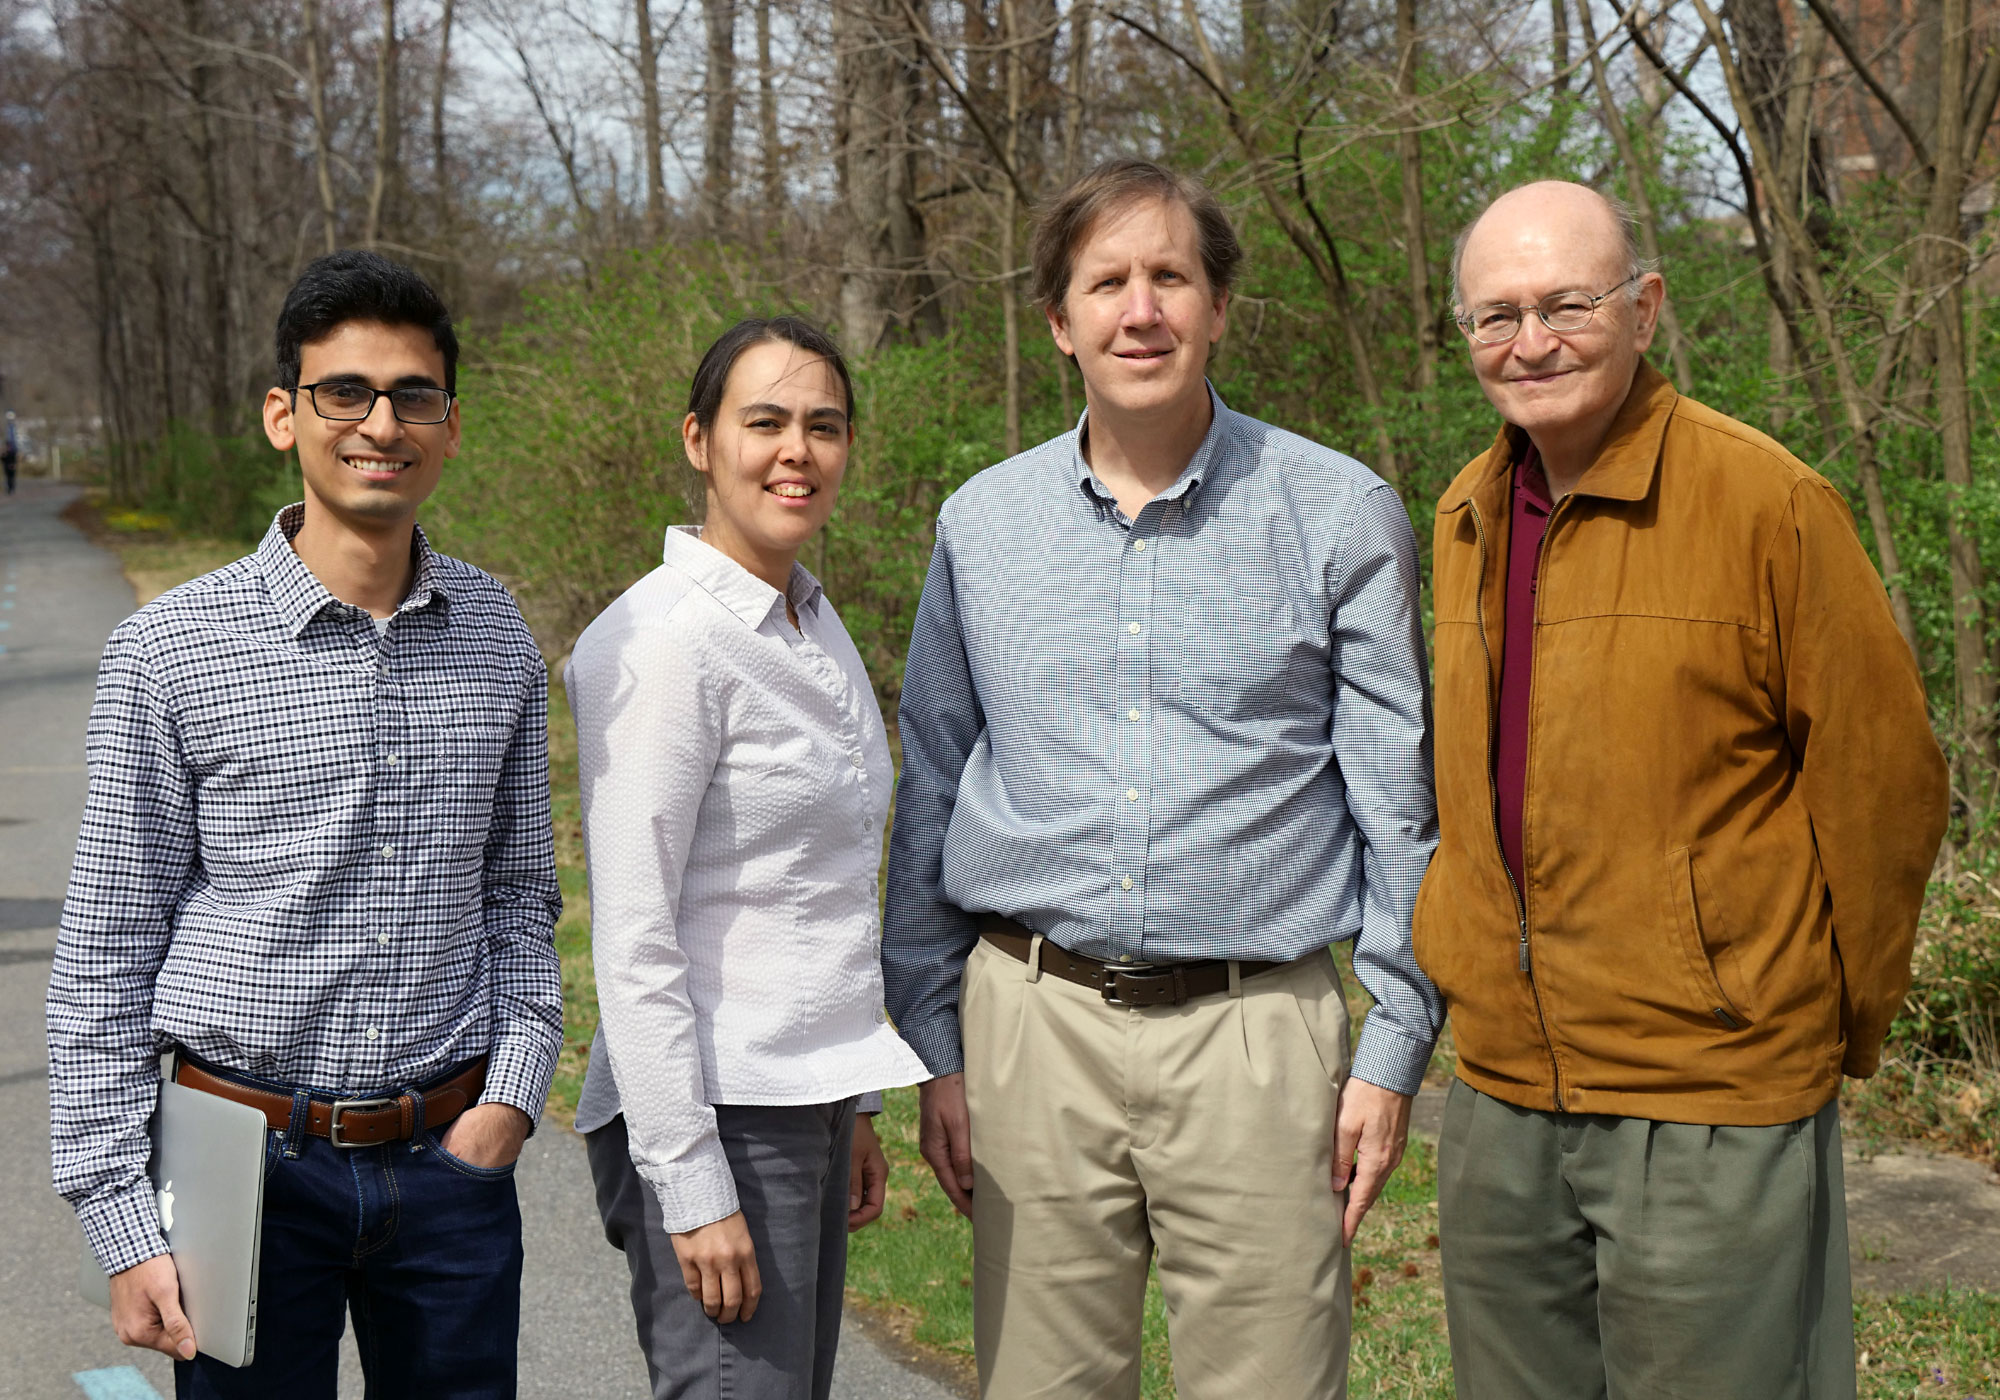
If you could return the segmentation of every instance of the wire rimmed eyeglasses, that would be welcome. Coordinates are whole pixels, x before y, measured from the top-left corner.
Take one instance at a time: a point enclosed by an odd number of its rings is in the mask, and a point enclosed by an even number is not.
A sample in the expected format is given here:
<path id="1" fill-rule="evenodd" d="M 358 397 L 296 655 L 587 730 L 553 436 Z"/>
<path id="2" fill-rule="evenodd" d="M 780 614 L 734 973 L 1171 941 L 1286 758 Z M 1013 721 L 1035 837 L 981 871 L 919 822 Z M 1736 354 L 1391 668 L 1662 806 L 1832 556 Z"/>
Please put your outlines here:
<path id="1" fill-rule="evenodd" d="M 1636 272 L 1603 293 L 1594 295 L 1577 290 L 1554 293 L 1534 305 L 1525 307 L 1501 303 L 1485 304 L 1453 318 L 1463 332 L 1480 343 L 1489 345 L 1507 343 L 1518 334 L 1528 313 L 1535 313 L 1550 331 L 1558 333 L 1575 332 L 1588 325 L 1600 304 L 1645 275 L 1641 270 Z"/>
<path id="2" fill-rule="evenodd" d="M 434 425 L 446 421 L 456 395 L 445 389 L 433 386 L 404 386 L 383 390 L 355 381 L 325 381 L 297 386 L 308 394 L 316 413 L 325 420 L 349 422 L 365 420 L 371 415 L 378 399 L 387 397 L 396 420 L 408 425 Z"/>

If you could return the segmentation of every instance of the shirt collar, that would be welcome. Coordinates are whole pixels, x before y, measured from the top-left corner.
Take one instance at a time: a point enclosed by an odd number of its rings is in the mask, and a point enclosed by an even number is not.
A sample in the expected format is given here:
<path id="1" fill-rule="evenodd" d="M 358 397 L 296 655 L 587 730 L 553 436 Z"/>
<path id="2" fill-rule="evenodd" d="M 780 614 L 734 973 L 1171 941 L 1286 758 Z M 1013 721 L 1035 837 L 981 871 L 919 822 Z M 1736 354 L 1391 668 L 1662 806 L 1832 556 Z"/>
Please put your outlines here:
<path id="1" fill-rule="evenodd" d="M 337 602 L 293 548 L 292 542 L 304 522 L 304 503 L 294 503 L 278 512 L 254 555 L 275 607 L 291 636 L 297 638 L 326 607 Z M 415 527 L 412 547 L 416 565 L 411 588 L 397 611 L 413 611 L 449 601 L 449 593 L 437 557 L 420 525 Z"/>
<path id="2" fill-rule="evenodd" d="M 753 629 L 760 626 L 780 600 L 780 592 L 716 549 L 702 542 L 698 525 L 676 525 L 666 532 L 663 561 L 684 573 Z M 785 595 L 796 611 L 816 613 L 824 591 L 820 583 L 803 565 L 794 562 Z"/>
<path id="3" fill-rule="evenodd" d="M 1198 491 L 1206 478 L 1219 464 L 1220 445 L 1225 431 L 1225 418 L 1233 416 L 1210 383 L 1204 380 L 1211 402 L 1211 423 L 1196 451 L 1172 485 L 1154 499 L 1170 501 Z M 1096 477 L 1082 451 L 1088 416 L 1087 408 L 1080 416 L 1071 436 L 1071 475 L 1093 503 L 1116 508 L 1115 500 Z"/>

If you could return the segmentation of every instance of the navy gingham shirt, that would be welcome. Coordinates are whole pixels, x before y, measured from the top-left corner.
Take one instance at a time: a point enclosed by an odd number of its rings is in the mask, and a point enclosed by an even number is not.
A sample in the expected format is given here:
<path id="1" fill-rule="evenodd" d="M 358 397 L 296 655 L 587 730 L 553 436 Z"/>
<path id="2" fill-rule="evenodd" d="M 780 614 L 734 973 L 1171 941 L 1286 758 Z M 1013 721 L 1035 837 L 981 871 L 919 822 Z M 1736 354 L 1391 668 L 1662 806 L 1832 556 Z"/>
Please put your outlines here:
<path id="1" fill-rule="evenodd" d="M 291 548 L 303 508 L 282 511 L 256 553 L 163 595 L 115 629 L 104 651 L 87 738 L 89 787 L 47 1000 L 54 1177 L 108 1273 L 166 1251 L 146 1170 L 160 1051 L 174 1042 L 224 1067 L 328 1093 L 361 1096 L 418 1084 L 482 1052 L 491 1056 L 482 1102 L 508 1103 L 537 1118 L 560 1050 L 562 993 L 552 928 L 562 905 L 554 870 L 547 773 L 546 667 L 510 595 L 488 574 L 432 550 L 419 529 L 413 586 L 381 637 L 367 612 L 335 600 Z"/>
<path id="2" fill-rule="evenodd" d="M 914 628 L 899 710 L 903 761 L 892 836 L 883 950 L 888 1008 L 905 1038 L 938 1076 L 963 1068 L 957 1006 L 962 969 L 977 936 L 972 910 L 1009 916 L 1073 952 L 1107 961 L 1288 960 L 1355 938 L 1355 970 L 1376 1001 L 1355 1051 L 1354 1074 L 1399 1093 L 1417 1090 L 1442 1023 L 1440 997 L 1415 963 L 1408 932 L 1416 893 L 1437 839 L 1415 535 L 1397 492 L 1353 459 L 1228 409 L 1212 394 L 1213 425 L 1179 479 L 1129 520 L 1093 475 L 1079 448 L 1084 425 L 980 474 L 945 502 Z"/>

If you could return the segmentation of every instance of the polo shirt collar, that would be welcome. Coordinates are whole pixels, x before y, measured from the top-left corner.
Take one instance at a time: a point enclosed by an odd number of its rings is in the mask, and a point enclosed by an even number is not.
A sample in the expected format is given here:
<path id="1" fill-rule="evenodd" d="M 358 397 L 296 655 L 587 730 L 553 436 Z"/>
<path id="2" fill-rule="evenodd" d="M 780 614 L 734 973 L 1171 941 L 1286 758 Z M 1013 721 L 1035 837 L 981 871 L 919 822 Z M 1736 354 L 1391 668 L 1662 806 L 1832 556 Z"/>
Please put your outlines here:
<path id="1" fill-rule="evenodd" d="M 1195 493 L 1218 466 L 1225 429 L 1225 417 L 1233 416 L 1209 381 L 1204 380 L 1211 402 L 1211 423 L 1196 451 L 1173 484 L 1154 499 L 1168 502 Z M 1088 423 L 1088 409 L 1080 415 L 1070 442 L 1070 476 L 1094 504 L 1116 508 L 1115 500 L 1096 477 L 1082 450 Z"/>
<path id="2" fill-rule="evenodd" d="M 253 557 L 266 582 L 267 591 L 290 636 L 296 639 L 323 610 L 338 603 L 291 545 L 304 520 L 303 502 L 289 505 L 278 512 Z M 411 588 L 396 612 L 400 613 L 450 603 L 450 593 L 436 555 L 421 526 L 415 526 L 412 545 L 415 567 Z"/>
<path id="3" fill-rule="evenodd" d="M 700 526 L 676 525 L 666 532 L 663 555 L 664 562 L 685 574 L 753 630 L 760 626 L 784 596 L 796 611 L 817 613 L 824 588 L 802 564 L 794 562 L 785 595 L 700 538 Z"/>

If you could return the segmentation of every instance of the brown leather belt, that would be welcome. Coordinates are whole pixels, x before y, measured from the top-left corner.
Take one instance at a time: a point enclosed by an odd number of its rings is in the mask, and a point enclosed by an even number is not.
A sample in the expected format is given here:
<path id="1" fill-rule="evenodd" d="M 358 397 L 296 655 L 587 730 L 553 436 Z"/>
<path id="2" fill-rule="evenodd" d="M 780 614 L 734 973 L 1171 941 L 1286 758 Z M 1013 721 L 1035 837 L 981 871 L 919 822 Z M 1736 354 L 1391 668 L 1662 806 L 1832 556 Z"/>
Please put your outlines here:
<path id="1" fill-rule="evenodd" d="M 328 1139 L 335 1147 L 363 1147 L 411 1139 L 417 1131 L 417 1094 L 407 1093 L 394 1096 L 331 1100 L 318 1097 L 311 1098 L 307 1126 L 312 1135 Z M 175 1083 L 261 1110 L 272 1129 L 283 1131 L 290 1129 L 294 1099 L 285 1093 L 252 1087 L 210 1073 L 183 1059 L 178 1062 Z M 488 1059 L 483 1055 L 455 1077 L 421 1092 L 424 1128 L 440 1129 L 474 1103 L 483 1089 Z"/>
<path id="2" fill-rule="evenodd" d="M 1228 991 L 1230 960 L 1206 960 L 1167 964 L 1109 964 L 1069 952 L 1046 938 L 1041 942 L 1040 967 L 1044 972 L 1097 991 L 1108 1004 L 1132 1006 L 1180 1005 L 1190 1000 Z M 979 934 L 995 947 L 1026 964 L 1035 934 L 1017 922 L 990 914 L 979 916 Z M 1287 962 L 1237 960 L 1238 982 L 1291 964 Z"/>

